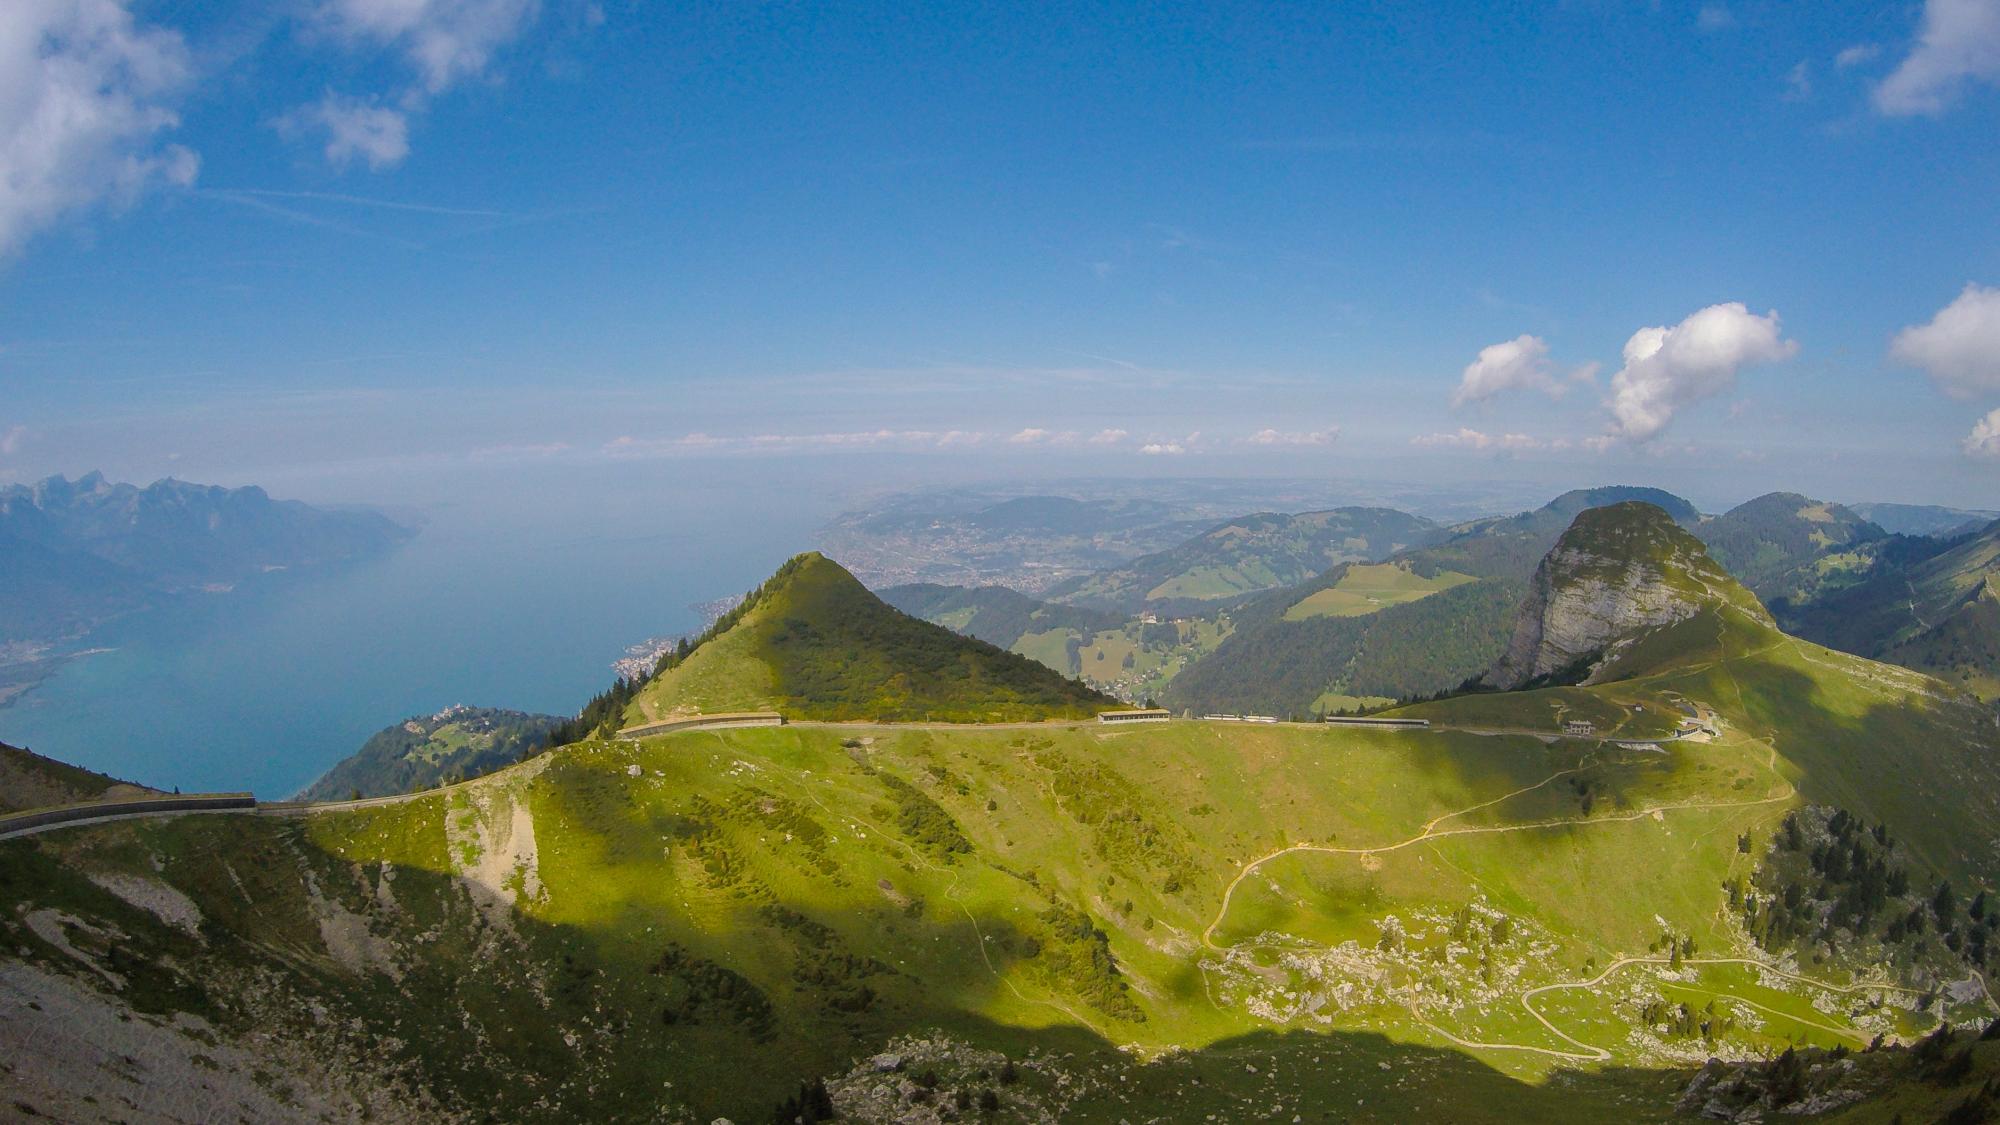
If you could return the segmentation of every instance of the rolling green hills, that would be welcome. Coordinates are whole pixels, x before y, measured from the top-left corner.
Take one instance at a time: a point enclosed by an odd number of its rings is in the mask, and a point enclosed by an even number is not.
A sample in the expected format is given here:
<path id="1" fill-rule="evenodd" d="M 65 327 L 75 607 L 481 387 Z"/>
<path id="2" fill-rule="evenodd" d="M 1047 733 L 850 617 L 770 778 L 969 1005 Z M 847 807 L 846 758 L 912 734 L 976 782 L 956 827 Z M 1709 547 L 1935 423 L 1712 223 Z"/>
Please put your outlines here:
<path id="1" fill-rule="evenodd" d="M 1806 569 L 1810 575 L 1822 557 L 1850 551 L 1887 536 L 1885 531 L 1848 508 L 1790 493 L 1772 493 L 1753 499 L 1701 524 L 1696 532 L 1720 563 L 1760 597 L 1768 599 L 1792 594 L 1804 580 L 1797 572 Z"/>
<path id="2" fill-rule="evenodd" d="M 458 705 L 429 716 L 416 716 L 386 728 L 370 737 L 356 753 L 338 763 L 299 794 L 301 800 L 324 801 L 402 793 L 474 777 L 515 762 L 540 747 L 561 720 L 553 716 Z"/>
<path id="3" fill-rule="evenodd" d="M 1664 511 L 1643 503 L 1573 516 L 1520 615 L 1538 619 L 1600 589 L 1670 591 L 1674 612 L 1602 621 L 1588 684 L 1457 695 L 1397 711 L 1433 724 L 1415 731 L 1224 722 L 931 725 L 809 721 L 566 745 L 462 786 L 372 807 L 129 821 L 0 842 L 0 1021 L 13 1030 L 9 1097 L 55 1118 L 109 1116 L 88 1104 L 140 1072 L 182 1119 L 767 1121 L 818 1104 L 849 1121 L 1663 1121 L 1713 1105 L 1858 1122 L 1935 1119 L 1988 1095 L 2000 1051 L 1964 1032 L 2000 1014 L 1981 976 L 2000 969 L 2000 735 L 1989 712 L 1935 679 L 1787 637 Z M 1003 678 L 994 649 L 894 614 L 823 558 L 788 563 L 723 627 L 640 691 L 668 707 L 741 673 L 796 714 L 824 684 L 841 719 L 853 687 L 899 680 L 954 702 Z M 1491 588 L 1475 581 L 1363 617 L 1316 616 L 1299 625 L 1356 627 Z M 792 674 L 839 651 L 862 672 Z M 925 680 L 919 672 L 971 652 L 982 659 Z"/>
<path id="4" fill-rule="evenodd" d="M 1027 658 L 896 611 L 876 597 L 841 567 L 815 552 L 791 559 L 722 622 L 725 627 L 641 688 L 626 709 L 626 722 L 635 725 L 684 714 L 776 710 L 798 718 L 976 722 L 1085 717 L 1116 702 Z"/>
<path id="5" fill-rule="evenodd" d="M 1517 606 L 1537 565 L 1581 511 L 1632 500 L 1655 504 L 1683 526 L 1694 527 L 1702 517 L 1690 503 L 1658 489 L 1615 486 L 1569 491 L 1540 508 L 1510 516 L 1471 521 L 1448 529 L 1442 541 L 1400 553 L 1391 561 L 1398 573 L 1338 565 L 1313 580 L 1257 597 L 1231 612 L 1232 632 L 1213 652 L 1184 670 L 1165 689 L 1166 704 L 1196 713 L 1247 711 L 1285 716 L 1366 708 L 1398 699 L 1449 690 L 1489 669 L 1508 643 Z M 1405 594 L 1429 590 L 1423 598 L 1385 597 L 1372 586 L 1397 585 Z M 1330 607 L 1345 611 L 1329 618 L 1320 611 Z"/>
<path id="6" fill-rule="evenodd" d="M 1914 668 L 1957 683 L 1988 701 L 2000 699 L 2000 522 L 1951 543 L 1896 538 L 1884 542 L 1884 548 L 1857 560 L 1847 580 L 1773 606 L 1787 629 L 1837 648 Z"/>
<path id="7" fill-rule="evenodd" d="M 1172 612 L 1196 611 L 1211 603 L 1296 584 L 1341 562 L 1377 560 L 1436 538 L 1439 528 L 1428 520 L 1385 508 L 1342 508 L 1292 515 L 1261 512 L 1222 523 L 1176 547 L 1057 586 L 1046 595 L 1050 600 L 1132 614 L 1151 604 Z"/>

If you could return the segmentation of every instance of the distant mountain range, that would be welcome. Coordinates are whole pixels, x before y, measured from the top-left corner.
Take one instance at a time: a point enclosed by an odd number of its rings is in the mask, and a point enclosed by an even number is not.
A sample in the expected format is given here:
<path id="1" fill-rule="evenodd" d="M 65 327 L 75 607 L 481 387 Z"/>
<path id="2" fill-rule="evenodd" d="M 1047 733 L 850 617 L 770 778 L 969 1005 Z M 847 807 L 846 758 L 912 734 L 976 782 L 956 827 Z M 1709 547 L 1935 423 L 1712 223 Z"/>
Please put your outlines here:
<path id="1" fill-rule="evenodd" d="M 1303 714 L 1373 707 L 1444 691 L 1491 669 L 1509 643 L 1514 617 L 1536 568 L 1580 512 L 1636 500 L 1651 505 L 1703 544 L 1710 556 L 1761 600 L 1783 628 L 1807 639 L 1936 674 L 1990 700 L 2000 697 L 2000 622 L 1995 622 L 1995 532 L 1985 524 L 1961 527 L 1975 510 L 1890 504 L 1844 506 L 1792 493 L 1768 493 L 1713 517 L 1672 493 L 1640 486 L 1574 490 L 1530 511 L 1442 526 L 1394 510 L 1348 509 L 1289 516 L 1262 514 L 1221 522 L 1169 548 L 1058 583 L 1037 598 L 1000 587 L 906 586 L 884 591 L 900 609 L 1015 650 L 1133 700 L 1155 696 L 1179 710 Z"/>
<path id="2" fill-rule="evenodd" d="M 73 481 L 57 475 L 34 484 L 0 487 L 0 661 L 1 666 L 44 657 L 52 647 L 79 640 L 109 620 L 177 598 L 224 591 L 263 574 L 326 567 L 373 555 L 408 538 L 413 532 L 376 513 L 357 511 L 330 511 L 295 501 L 275 500 L 258 487 L 227 488 L 166 479 L 144 487 L 110 481 L 94 471 Z"/>

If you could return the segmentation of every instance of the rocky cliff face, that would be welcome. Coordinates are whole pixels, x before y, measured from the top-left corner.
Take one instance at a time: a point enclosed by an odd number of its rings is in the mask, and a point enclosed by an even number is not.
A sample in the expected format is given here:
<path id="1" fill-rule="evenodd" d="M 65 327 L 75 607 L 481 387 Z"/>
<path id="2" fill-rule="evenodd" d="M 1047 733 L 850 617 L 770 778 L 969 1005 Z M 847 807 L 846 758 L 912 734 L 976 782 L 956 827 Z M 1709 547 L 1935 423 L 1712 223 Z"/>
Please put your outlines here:
<path id="1" fill-rule="evenodd" d="M 1761 605 L 1709 557 L 1703 545 L 1657 506 L 1636 501 L 1583 511 L 1537 568 L 1529 594 L 1519 612 L 1510 644 L 1486 679 L 1493 686 L 1512 690 L 1537 679 L 1598 668 L 1606 654 L 1643 632 L 1690 618 L 1707 607 L 1725 606 L 1770 621 Z"/>

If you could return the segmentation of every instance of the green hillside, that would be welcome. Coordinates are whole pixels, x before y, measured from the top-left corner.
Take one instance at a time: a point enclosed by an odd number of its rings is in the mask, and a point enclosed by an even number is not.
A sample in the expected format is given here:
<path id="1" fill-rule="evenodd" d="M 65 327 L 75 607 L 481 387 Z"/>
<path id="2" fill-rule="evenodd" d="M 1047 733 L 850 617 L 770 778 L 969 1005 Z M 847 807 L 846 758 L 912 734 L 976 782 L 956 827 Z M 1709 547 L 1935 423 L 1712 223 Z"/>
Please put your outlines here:
<path id="1" fill-rule="evenodd" d="M 1018 644 L 1024 636 L 1059 630 L 1081 636 L 1121 627 L 1127 619 L 1119 614 L 1043 601 L 1002 586 L 966 587 L 921 583 L 886 588 L 878 593 L 885 603 L 903 612 L 999 647 L 1019 651 Z"/>
<path id="2" fill-rule="evenodd" d="M 321 801 L 402 793 L 474 777 L 513 763 L 542 746 L 552 730 L 564 721 L 555 717 L 500 709 L 453 706 L 429 716 L 416 716 L 386 728 L 370 737 L 356 753 L 339 762 L 299 794 L 299 799 Z"/>
<path id="3" fill-rule="evenodd" d="M 0 813 L 89 801 L 104 797 L 149 792 L 144 789 L 102 774 L 52 759 L 25 749 L 0 743 Z"/>
<path id="4" fill-rule="evenodd" d="M 726 627 L 646 684 L 631 701 L 624 718 L 633 725 L 684 714 L 774 709 L 796 718 L 976 722 L 1085 717 L 1116 702 L 1036 662 L 897 611 L 881 601 L 841 567 L 815 552 L 789 560 L 725 621 Z"/>
<path id="5" fill-rule="evenodd" d="M 1428 520 L 1390 509 L 1354 507 L 1291 515 L 1262 512 L 1227 521 L 1180 545 L 1055 587 L 1047 597 L 1066 603 L 1132 613 L 1150 604 L 1182 611 L 1201 609 L 1201 603 L 1221 601 L 1295 584 L 1342 562 L 1376 560 L 1435 539 L 1439 528 Z"/>
<path id="6" fill-rule="evenodd" d="M 1465 708 L 1551 733 L 1398 733 L 1213 723 L 1016 729 L 811 726 L 702 732 L 562 748 L 457 790 L 387 807 L 290 819 L 201 817 L 90 828 L 0 844 L 0 946 L 51 1012 L 127 1007 L 159 1059 L 177 1042 L 218 1088 L 283 1089 L 300 1105 L 363 1103 L 514 1120 L 765 1120 L 785 1093 L 819 1081 L 848 1120 L 879 1121 L 992 1096 L 993 1120 L 1316 1119 L 1332 1104 L 1360 1120 L 1665 1120 L 1704 1059 L 1739 1060 L 1737 1097 L 1769 1076 L 1756 1061 L 1793 1047 L 1849 1051 L 1992 1015 L 1937 923 L 1878 957 L 1879 925 L 1859 964 L 1837 928 L 1818 946 L 1747 928 L 1731 894 L 1782 903 L 1787 872 L 1827 837 L 1825 803 L 1887 830 L 1908 887 L 1881 919 L 1918 909 L 1947 875 L 1963 905 L 2000 870 L 2000 778 L 1991 723 L 1910 674 L 1789 640 L 1734 614 L 1679 625 L 1628 657 L 1630 677 L 1591 688 L 1449 700 L 1416 710 L 1443 723 Z M 1712 709 L 1719 737 L 1652 748 L 1553 737 L 1555 717 L 1587 706 L 1602 714 Z M 1887 1121 L 1892 1108 L 1950 1108 L 1995 1071 L 1984 1055 L 1935 1082 L 1858 1089 L 1848 1120 Z M 64 1058 L 74 1036 L 29 1035 L 36 1051 Z M 169 1012 L 196 1012 L 209 1030 L 193 1040 Z M 1892 1053 L 1859 1074 L 1916 1068 Z M 1820 1088 L 1855 1086 L 1837 1071 L 1812 1078 Z M 16 1083 L 52 1111 L 60 1094 Z M 14 1010 L 30 1030 L 57 1016 Z M 1980 927 L 1959 908 L 1951 935 Z"/>
<path id="7" fill-rule="evenodd" d="M 1225 722 L 912 725 L 812 722 L 567 745 L 457 788 L 363 809 L 132 821 L 0 842 L 0 1016 L 16 1033 L 8 1071 L 14 1104 L 57 1119 L 103 1117 L 86 1102 L 142 1065 L 155 1088 L 190 1090 L 192 1119 L 792 1120 L 813 1105 L 848 1121 L 1663 1121 L 1710 1107 L 1885 1124 L 1991 1105 L 2000 1052 L 1964 1032 L 2000 1015 L 1983 981 L 2000 965 L 2000 739 L 1990 713 L 1934 679 L 1789 638 L 1658 509 L 1635 503 L 1581 514 L 1546 568 L 1558 595 L 1601 577 L 1671 589 L 1691 610 L 1606 633 L 1591 685 L 1459 695 L 1403 710 L 1433 724 L 1419 731 Z M 908 651 L 998 653 L 931 625 L 912 630 L 829 562 L 802 555 L 756 592 L 739 615 L 641 691 L 669 703 L 678 673 L 762 669 L 761 685 L 847 684 L 788 672 L 835 649 L 760 656 L 761 648 L 827 637 L 879 683 Z M 1313 627 L 1379 622 L 1483 590 L 1476 581 L 1367 616 L 1309 618 Z"/>
<path id="8" fill-rule="evenodd" d="M 1615 486 L 1570 491 L 1540 508 L 1510 516 L 1472 521 L 1449 528 L 1441 542 L 1402 552 L 1392 560 L 1395 573 L 1376 567 L 1338 566 L 1307 582 L 1259 596 L 1232 611 L 1230 636 L 1166 685 L 1166 704 L 1196 713 L 1237 712 L 1294 715 L 1352 709 L 1449 690 L 1489 669 L 1508 643 L 1516 608 L 1537 565 L 1581 511 L 1634 500 L 1655 504 L 1683 526 L 1694 527 L 1702 517 L 1689 502 L 1655 488 Z"/>
<path id="9" fill-rule="evenodd" d="M 1771 493 L 1746 502 L 1721 516 L 1703 522 L 1695 531 L 1719 562 L 1761 598 L 1791 595 L 1816 569 L 1815 564 L 1825 556 L 1851 551 L 1862 545 L 1886 537 L 1885 531 L 1848 508 L 1790 493 Z M 1808 576 L 1796 575 L 1804 567 Z"/>
<path id="10" fill-rule="evenodd" d="M 1883 542 L 1883 549 L 1856 559 L 1846 580 L 1775 605 L 1774 610 L 1789 630 L 1840 649 L 1897 663 L 1956 683 L 1989 701 L 2000 699 L 2000 522 L 1976 534 L 1948 543 L 1898 538 Z"/>

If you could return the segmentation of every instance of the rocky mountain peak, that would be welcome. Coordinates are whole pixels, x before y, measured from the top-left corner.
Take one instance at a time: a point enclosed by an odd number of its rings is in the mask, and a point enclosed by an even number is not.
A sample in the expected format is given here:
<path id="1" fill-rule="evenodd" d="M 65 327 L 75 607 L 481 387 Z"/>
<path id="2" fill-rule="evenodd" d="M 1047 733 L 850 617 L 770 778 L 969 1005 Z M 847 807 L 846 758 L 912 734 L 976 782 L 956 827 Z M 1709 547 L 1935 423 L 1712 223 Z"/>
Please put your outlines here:
<path id="1" fill-rule="evenodd" d="M 1684 620 L 1714 607 L 1749 614 L 1768 625 L 1771 619 L 1758 601 L 1711 558 L 1703 544 L 1662 509 L 1648 502 L 1629 501 L 1581 512 L 1538 566 L 1508 647 L 1486 679 L 1493 686 L 1510 689 L 1535 683 L 1586 678 L 1612 650 L 1644 632 Z"/>

